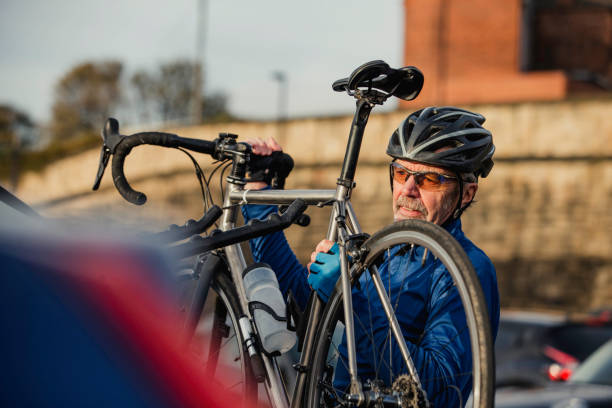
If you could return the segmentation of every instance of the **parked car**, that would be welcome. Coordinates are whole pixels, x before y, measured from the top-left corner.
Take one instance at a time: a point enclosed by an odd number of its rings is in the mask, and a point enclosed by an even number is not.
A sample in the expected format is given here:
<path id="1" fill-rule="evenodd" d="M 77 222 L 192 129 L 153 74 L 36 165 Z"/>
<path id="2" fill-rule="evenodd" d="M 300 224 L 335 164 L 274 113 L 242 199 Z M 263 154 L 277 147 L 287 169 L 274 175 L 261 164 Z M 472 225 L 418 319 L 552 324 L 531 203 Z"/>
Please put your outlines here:
<path id="1" fill-rule="evenodd" d="M 0 195 L 0 340 L 0 407 L 217 407 L 240 406 L 241 397 L 210 377 L 205 368 L 184 346 L 184 339 L 181 335 L 182 322 L 176 303 L 174 268 L 160 248 L 120 235 L 106 236 L 96 229 L 65 228 L 61 223 L 39 217 L 26 205 L 2 189 Z M 235 378 L 235 373 L 227 370 L 227 378 Z"/>
<path id="2" fill-rule="evenodd" d="M 609 340 L 577 367 L 570 379 L 566 382 L 550 383 L 547 387 L 527 389 L 517 389 L 513 387 L 504 388 L 496 391 L 496 408 L 580 408 L 584 407 L 593 408 L 612 407 L 612 340 Z"/>
<path id="3" fill-rule="evenodd" d="M 496 357 L 496 387 L 536 387 L 545 385 L 551 381 L 564 381 L 571 377 L 573 370 L 596 349 L 612 337 L 612 320 L 607 312 L 580 318 L 571 318 L 558 314 L 510 311 L 502 313 L 499 331 L 495 347 Z"/>

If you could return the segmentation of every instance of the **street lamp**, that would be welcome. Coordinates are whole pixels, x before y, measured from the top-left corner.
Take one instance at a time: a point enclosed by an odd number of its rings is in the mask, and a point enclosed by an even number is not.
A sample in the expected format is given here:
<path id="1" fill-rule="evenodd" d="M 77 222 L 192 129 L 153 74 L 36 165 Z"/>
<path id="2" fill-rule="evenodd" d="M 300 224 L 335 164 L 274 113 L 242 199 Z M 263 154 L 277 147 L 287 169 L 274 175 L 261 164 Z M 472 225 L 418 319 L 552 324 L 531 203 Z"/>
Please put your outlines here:
<path id="1" fill-rule="evenodd" d="M 285 134 L 285 124 L 287 120 L 288 114 L 288 84 L 286 72 L 278 70 L 273 72 L 272 75 L 273 79 L 278 82 L 279 86 L 278 95 L 277 127 L 278 131 L 277 137 L 279 142 L 282 145 Z"/>
<path id="2" fill-rule="evenodd" d="M 193 69 L 193 78 L 194 82 L 192 91 L 191 106 L 191 121 L 192 125 L 196 125 L 201 124 L 202 120 L 203 81 L 203 66 L 205 39 L 207 4 L 207 0 L 198 0 L 197 3 L 196 38 L 196 42 L 195 59 Z"/>

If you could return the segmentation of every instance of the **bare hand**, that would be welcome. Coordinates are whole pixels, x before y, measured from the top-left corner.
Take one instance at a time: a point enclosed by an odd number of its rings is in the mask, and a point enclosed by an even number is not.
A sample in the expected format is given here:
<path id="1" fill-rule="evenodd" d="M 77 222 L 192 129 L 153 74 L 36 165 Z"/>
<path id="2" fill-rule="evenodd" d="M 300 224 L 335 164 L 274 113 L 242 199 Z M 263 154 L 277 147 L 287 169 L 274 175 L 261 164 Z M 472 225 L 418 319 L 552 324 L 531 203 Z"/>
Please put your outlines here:
<path id="1" fill-rule="evenodd" d="M 279 144 L 272 136 L 265 140 L 265 141 L 259 138 L 254 139 L 250 139 L 245 142 L 252 146 L 252 152 L 257 155 L 266 156 L 270 155 L 275 151 L 282 151 L 282 147 Z"/>

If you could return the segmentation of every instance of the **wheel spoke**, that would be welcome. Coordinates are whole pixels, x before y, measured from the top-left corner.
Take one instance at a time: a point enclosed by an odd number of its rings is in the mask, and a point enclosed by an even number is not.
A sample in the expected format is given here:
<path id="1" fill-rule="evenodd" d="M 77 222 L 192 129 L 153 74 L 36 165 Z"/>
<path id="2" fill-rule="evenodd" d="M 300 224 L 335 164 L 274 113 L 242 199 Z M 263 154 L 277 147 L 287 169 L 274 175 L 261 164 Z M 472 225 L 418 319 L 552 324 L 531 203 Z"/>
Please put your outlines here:
<path id="1" fill-rule="evenodd" d="M 478 375 L 472 382 L 481 388 L 473 406 L 484 407 L 492 404 L 492 353 L 489 343 L 480 342 L 490 336 L 486 310 L 474 310 L 474 306 L 486 307 L 482 293 L 474 290 L 479 282 L 465 253 L 445 230 L 440 236 L 440 228 L 423 222 L 406 221 L 395 224 L 372 236 L 365 244 L 369 251 L 364 263 L 355 273 L 363 275 L 354 279 L 360 286 L 354 289 L 356 309 L 353 315 L 358 339 L 358 374 L 364 392 L 375 392 L 392 399 L 392 387 L 398 386 L 403 399 L 408 397 L 407 390 L 415 384 L 404 374 L 408 371 L 399 355 L 399 349 L 389 323 L 382 311 L 382 303 L 375 291 L 369 268 L 380 265 L 384 292 L 389 300 L 392 313 L 398 315 L 410 309 L 413 297 L 428 302 L 435 290 L 436 298 L 449 302 L 447 310 L 439 303 L 433 305 L 450 314 L 448 320 L 429 320 L 432 310 L 429 303 L 415 305 L 417 316 L 414 326 L 400 328 L 403 333 L 411 333 L 418 358 L 416 364 L 429 378 L 420 378 L 423 389 L 429 390 L 428 399 L 444 406 L 463 404 L 469 390 L 465 389 L 466 379 Z M 311 371 L 312 380 L 308 380 L 308 406 L 337 406 L 341 404 L 342 389 L 347 385 L 347 364 L 340 351 L 346 346 L 328 341 L 342 311 L 341 294 L 333 293 L 322 319 L 322 329 L 317 338 L 315 358 Z M 412 262 L 422 263 L 420 258 L 410 262 L 390 263 L 391 256 L 414 256 L 414 251 L 428 250 L 423 267 L 431 269 L 417 271 L 432 274 L 431 286 L 424 287 L 425 282 L 412 286 L 411 277 L 415 275 Z M 324 367 L 332 367 L 334 360 L 337 368 L 342 367 L 342 375 L 325 374 L 325 382 L 313 381 L 322 376 Z M 476 354 L 470 364 L 456 352 L 473 349 Z M 445 278 L 437 268 L 443 264 L 449 274 Z M 401 264 L 411 268 L 404 271 L 395 270 Z M 318 356 L 326 355 L 331 350 L 329 359 Z M 406 325 L 404 317 L 398 322 Z M 389 262 L 387 271 L 383 262 Z M 439 332 L 441 338 L 433 337 Z M 426 395 L 419 391 L 415 395 Z M 480 368 L 472 371 L 471 366 Z M 471 323 L 477 319 L 477 326 Z M 449 283 L 447 288 L 440 285 Z M 357 296 L 359 290 L 363 296 Z"/>

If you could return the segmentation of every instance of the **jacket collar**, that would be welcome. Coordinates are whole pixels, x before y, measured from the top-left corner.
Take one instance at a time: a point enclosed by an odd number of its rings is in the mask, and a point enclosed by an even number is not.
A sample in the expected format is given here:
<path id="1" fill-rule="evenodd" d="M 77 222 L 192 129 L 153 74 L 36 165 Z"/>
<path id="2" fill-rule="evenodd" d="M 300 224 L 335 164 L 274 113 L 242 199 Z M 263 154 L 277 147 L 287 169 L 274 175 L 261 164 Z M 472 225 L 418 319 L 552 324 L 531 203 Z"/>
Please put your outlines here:
<path id="1" fill-rule="evenodd" d="M 444 229 L 446 229 L 452 236 L 456 238 L 462 235 L 462 226 L 460 218 L 457 219 L 443 225 Z"/>

